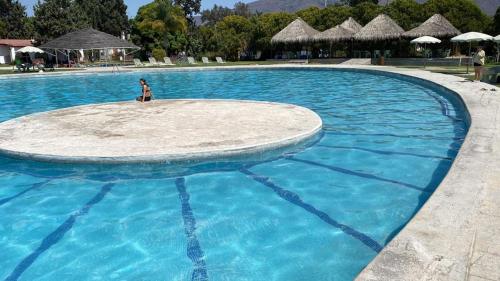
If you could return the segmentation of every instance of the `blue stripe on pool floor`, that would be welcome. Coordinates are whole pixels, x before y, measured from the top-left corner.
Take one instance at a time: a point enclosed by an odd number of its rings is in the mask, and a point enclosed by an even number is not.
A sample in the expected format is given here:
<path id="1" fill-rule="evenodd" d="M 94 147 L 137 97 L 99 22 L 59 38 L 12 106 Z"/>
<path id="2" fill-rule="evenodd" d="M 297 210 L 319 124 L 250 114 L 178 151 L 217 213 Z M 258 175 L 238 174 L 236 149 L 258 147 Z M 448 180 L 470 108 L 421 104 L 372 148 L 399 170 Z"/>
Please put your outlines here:
<path id="1" fill-rule="evenodd" d="M 313 206 L 305 202 L 301 199 L 299 195 L 291 191 L 285 189 L 275 184 L 266 177 L 258 175 L 246 169 L 239 170 L 244 174 L 250 177 L 256 181 L 270 188 L 279 196 L 287 201 L 304 209 L 310 213 L 315 215 L 322 220 L 332 226 L 339 229 L 348 235 L 358 240 L 374 251 L 378 253 L 384 248 L 376 241 L 368 236 L 346 225 L 340 223 L 331 218 L 329 215 L 324 212 L 317 209 Z"/>
<path id="2" fill-rule="evenodd" d="M 402 135 L 386 133 L 348 133 L 340 131 L 338 131 L 334 129 L 323 128 L 323 129 L 327 135 L 344 136 L 358 136 L 383 137 L 406 138 L 416 138 L 423 139 L 440 140 L 444 140 L 449 141 L 447 140 L 463 141 L 465 137 L 442 137 L 430 135 Z"/>
<path id="3" fill-rule="evenodd" d="M 179 197 L 181 201 L 182 215 L 184 223 L 185 233 L 187 237 L 187 255 L 193 263 L 194 267 L 191 280 L 194 281 L 204 281 L 208 280 L 208 276 L 206 266 L 204 259 L 204 254 L 202 250 L 199 242 L 195 233 L 196 229 L 196 221 L 191 208 L 189 201 L 190 197 L 187 191 L 184 178 L 177 178 L 175 182 L 177 189 L 179 193 Z"/>
<path id="4" fill-rule="evenodd" d="M 47 180 L 47 181 L 36 183 L 31 186 L 31 187 L 26 189 L 21 192 L 17 193 L 17 194 L 10 197 L 4 198 L 5 199 L 0 199 L 0 206 L 1 206 L 11 201 L 12 200 L 17 198 L 30 191 L 41 187 L 48 183 L 51 180 Z"/>
<path id="5" fill-rule="evenodd" d="M 386 182 L 414 189 L 419 191 L 428 193 L 429 191 L 424 188 L 414 185 L 394 180 L 384 178 L 369 174 L 354 171 L 343 168 L 337 167 L 316 162 L 302 159 L 293 157 L 286 157 L 286 159 L 292 161 L 299 162 L 311 165 L 328 169 L 337 172 L 341 173 L 360 177 L 370 179 Z"/>
<path id="6" fill-rule="evenodd" d="M 43 239 L 39 247 L 33 252 L 22 260 L 16 267 L 13 271 L 4 281 L 12 281 L 16 280 L 35 262 L 37 258 L 55 244 L 59 242 L 70 229 L 72 228 L 78 217 L 86 215 L 89 211 L 91 207 L 100 202 L 111 189 L 114 184 L 107 184 L 102 186 L 100 192 L 97 194 L 89 201 L 79 210 L 71 215 L 68 219 L 55 230 Z"/>
<path id="7" fill-rule="evenodd" d="M 318 147 L 321 147 L 335 149 L 356 150 L 370 152 L 383 155 L 397 155 L 410 156 L 422 158 L 427 158 L 436 159 L 447 160 L 451 161 L 454 160 L 450 157 L 435 156 L 433 155 L 418 154 L 405 152 L 389 151 L 381 150 L 369 149 L 361 147 L 338 146 L 326 145 L 318 145 Z"/>

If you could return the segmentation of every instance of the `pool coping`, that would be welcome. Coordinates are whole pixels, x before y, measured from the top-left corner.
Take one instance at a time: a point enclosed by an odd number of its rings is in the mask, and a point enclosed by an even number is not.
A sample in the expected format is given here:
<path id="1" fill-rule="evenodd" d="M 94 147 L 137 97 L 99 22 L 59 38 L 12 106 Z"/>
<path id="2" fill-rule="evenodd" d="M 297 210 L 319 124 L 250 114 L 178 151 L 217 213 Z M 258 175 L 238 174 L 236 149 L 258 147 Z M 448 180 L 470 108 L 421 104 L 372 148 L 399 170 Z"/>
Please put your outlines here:
<path id="1" fill-rule="evenodd" d="M 453 92 L 463 101 L 470 117 L 470 128 L 459 152 L 447 175 L 433 194 L 419 211 L 394 238 L 358 276 L 357 280 L 500 280 L 500 244 L 495 240 L 500 234 L 500 96 L 500 88 L 481 82 L 471 82 L 462 77 L 435 73 L 418 69 L 410 69 L 380 66 L 342 65 L 301 65 L 281 64 L 279 65 L 207 66 L 183 68 L 152 68 L 126 69 L 133 72 L 170 71 L 188 71 L 234 69 L 269 69 L 292 68 L 363 70 L 378 71 L 411 77 L 432 82 Z M 87 70 L 67 73 L 54 73 L 49 75 L 95 74 L 101 72 Z M 21 77 L 48 76 L 45 74 L 17 75 Z M 16 75 L 5 75 L 1 79 L 12 78 Z"/>

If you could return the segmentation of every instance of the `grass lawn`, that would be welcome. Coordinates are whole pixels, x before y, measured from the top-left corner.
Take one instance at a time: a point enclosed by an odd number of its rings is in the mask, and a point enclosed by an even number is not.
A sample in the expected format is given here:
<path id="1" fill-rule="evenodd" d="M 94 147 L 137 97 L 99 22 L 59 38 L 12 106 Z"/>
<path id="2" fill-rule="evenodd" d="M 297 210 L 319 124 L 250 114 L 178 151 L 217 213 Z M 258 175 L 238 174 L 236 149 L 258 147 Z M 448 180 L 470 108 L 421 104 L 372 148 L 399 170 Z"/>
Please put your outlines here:
<path id="1" fill-rule="evenodd" d="M 38 71 L 20 72 L 12 70 L 12 68 L 10 67 L 0 67 L 0 75 L 22 74 L 33 74 L 38 73 Z M 50 70 L 46 71 L 46 73 L 59 72 L 63 72 L 80 70 L 82 69 L 56 69 L 54 70 Z"/>

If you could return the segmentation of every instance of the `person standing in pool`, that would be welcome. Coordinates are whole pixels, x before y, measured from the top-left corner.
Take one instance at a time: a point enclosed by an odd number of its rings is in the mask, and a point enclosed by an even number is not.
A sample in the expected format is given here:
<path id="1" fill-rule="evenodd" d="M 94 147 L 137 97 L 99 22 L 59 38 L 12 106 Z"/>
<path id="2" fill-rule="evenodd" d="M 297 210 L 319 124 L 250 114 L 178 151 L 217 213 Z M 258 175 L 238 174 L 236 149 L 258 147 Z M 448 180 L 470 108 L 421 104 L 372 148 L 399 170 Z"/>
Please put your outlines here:
<path id="1" fill-rule="evenodd" d="M 479 81 L 481 80 L 483 69 L 485 62 L 485 56 L 486 56 L 485 52 L 481 46 L 480 45 L 477 49 L 477 51 L 474 55 L 473 60 L 475 72 L 475 75 L 474 80 Z"/>
<path id="2" fill-rule="evenodd" d="M 142 95 L 136 98 L 136 100 L 142 102 L 146 102 L 151 101 L 152 97 L 152 92 L 150 87 L 147 83 L 145 79 L 141 78 L 140 80 L 140 84 L 142 89 Z"/>

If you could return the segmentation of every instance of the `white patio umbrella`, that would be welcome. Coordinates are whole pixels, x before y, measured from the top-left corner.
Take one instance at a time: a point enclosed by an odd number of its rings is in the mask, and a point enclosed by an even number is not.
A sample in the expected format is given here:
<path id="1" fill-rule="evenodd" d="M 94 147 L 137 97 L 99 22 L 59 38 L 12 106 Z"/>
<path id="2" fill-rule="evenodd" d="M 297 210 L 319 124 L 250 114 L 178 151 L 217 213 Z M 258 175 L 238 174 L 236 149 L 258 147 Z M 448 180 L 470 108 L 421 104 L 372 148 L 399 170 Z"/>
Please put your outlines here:
<path id="1" fill-rule="evenodd" d="M 18 53 L 44 53 L 44 51 L 38 48 L 30 46 L 25 46 L 27 47 L 24 47 L 16 51 Z"/>
<path id="2" fill-rule="evenodd" d="M 493 40 L 493 37 L 489 35 L 483 33 L 475 32 L 467 32 L 469 33 L 464 33 L 455 37 L 454 37 L 450 40 L 453 42 L 469 42 L 469 58 L 471 55 L 471 48 L 472 42 L 477 42 L 484 41 Z M 469 73 L 469 62 L 467 65 L 467 73 Z"/>
<path id="3" fill-rule="evenodd" d="M 424 51 L 426 48 L 426 44 L 436 44 L 441 43 L 441 40 L 434 37 L 428 36 L 422 36 L 411 41 L 410 43 L 415 44 L 424 44 Z M 426 66 L 426 60 L 424 60 L 424 69 Z"/>

